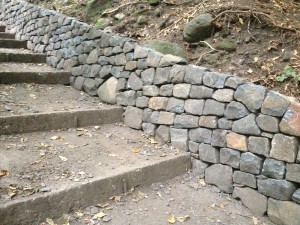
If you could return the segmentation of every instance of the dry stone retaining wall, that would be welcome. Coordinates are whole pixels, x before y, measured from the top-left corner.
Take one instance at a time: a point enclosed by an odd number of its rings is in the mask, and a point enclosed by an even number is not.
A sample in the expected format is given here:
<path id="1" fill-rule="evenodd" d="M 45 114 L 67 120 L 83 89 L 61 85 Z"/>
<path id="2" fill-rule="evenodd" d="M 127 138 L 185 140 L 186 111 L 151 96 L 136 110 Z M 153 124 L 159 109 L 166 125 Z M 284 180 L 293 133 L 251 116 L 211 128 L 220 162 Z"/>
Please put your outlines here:
<path id="1" fill-rule="evenodd" d="M 56 68 L 63 68 L 72 72 L 71 83 L 76 89 L 85 91 L 91 95 L 98 95 L 104 102 L 125 106 L 124 121 L 130 127 L 143 130 L 147 136 L 153 136 L 162 143 L 171 143 L 173 147 L 190 152 L 194 169 L 207 183 L 216 185 L 222 192 L 231 193 L 255 213 L 261 215 L 267 213 L 273 222 L 280 224 L 299 224 L 300 218 L 300 152 L 299 147 L 300 125 L 300 104 L 293 99 L 249 82 L 244 79 L 235 76 L 214 72 L 202 67 L 186 64 L 185 60 L 177 56 L 163 55 L 153 50 L 141 47 L 132 39 L 100 30 L 54 11 L 42 9 L 21 0 L 3 0 L 0 19 L 10 32 L 16 33 L 18 39 L 27 40 L 29 49 L 47 54 L 47 63 Z"/>

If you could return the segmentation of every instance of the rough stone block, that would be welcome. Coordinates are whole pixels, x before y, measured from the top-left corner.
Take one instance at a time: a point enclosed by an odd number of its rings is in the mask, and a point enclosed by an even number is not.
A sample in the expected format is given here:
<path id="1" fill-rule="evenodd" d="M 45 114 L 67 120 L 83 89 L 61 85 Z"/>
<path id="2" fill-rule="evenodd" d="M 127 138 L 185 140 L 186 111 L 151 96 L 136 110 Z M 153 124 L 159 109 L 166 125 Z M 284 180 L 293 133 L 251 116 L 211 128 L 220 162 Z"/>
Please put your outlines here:
<path id="1" fill-rule="evenodd" d="M 169 98 L 168 103 L 166 109 L 168 111 L 176 113 L 183 113 L 184 111 L 184 107 L 185 103 L 184 100 L 179 99 L 175 98 Z"/>
<path id="2" fill-rule="evenodd" d="M 295 182 L 300 183 L 300 164 L 287 164 L 286 169 L 286 175 L 285 179 L 291 181 Z"/>
<path id="3" fill-rule="evenodd" d="M 212 134 L 211 144 L 212 146 L 221 147 L 226 147 L 226 135 L 228 132 L 227 130 L 215 129 Z"/>
<path id="4" fill-rule="evenodd" d="M 187 115 L 178 115 L 175 117 L 174 126 L 174 127 L 179 128 L 193 128 L 198 127 L 198 122 L 199 118 L 197 116 Z"/>
<path id="5" fill-rule="evenodd" d="M 300 188 L 298 189 L 294 192 L 294 193 L 292 197 L 292 200 L 298 203 L 299 205 L 300 203 Z"/>
<path id="6" fill-rule="evenodd" d="M 142 129 L 142 118 L 143 110 L 140 109 L 135 107 L 128 106 L 124 114 L 124 123 L 129 127 L 136 129 Z"/>
<path id="7" fill-rule="evenodd" d="M 189 84 L 176 84 L 175 86 L 174 84 L 173 92 L 173 96 L 179 98 L 187 99 L 189 96 L 190 91 L 191 89 L 191 85 Z"/>
<path id="8" fill-rule="evenodd" d="M 288 136 L 281 134 L 275 134 L 272 141 L 272 145 L 270 153 L 270 157 L 280 160 L 292 163 L 295 162 L 299 146 L 299 142 L 297 138 L 295 137 Z"/>
<path id="9" fill-rule="evenodd" d="M 136 45 L 134 51 L 134 58 L 137 59 L 143 58 L 147 58 L 149 49 L 141 47 L 142 46 Z"/>
<path id="10" fill-rule="evenodd" d="M 199 143 L 193 142 L 194 141 L 189 141 L 189 149 L 192 153 L 196 153 L 196 155 L 199 151 Z"/>
<path id="11" fill-rule="evenodd" d="M 157 110 L 166 110 L 167 105 L 168 101 L 168 98 L 164 97 L 153 97 L 149 99 L 149 103 L 148 105 L 150 109 Z"/>
<path id="12" fill-rule="evenodd" d="M 171 141 L 170 131 L 170 127 L 169 126 L 161 125 L 161 127 L 160 125 L 156 131 L 155 139 L 159 142 L 163 144 L 168 143 Z"/>
<path id="13" fill-rule="evenodd" d="M 96 96 L 97 95 L 97 91 L 98 87 L 96 84 L 96 83 L 95 79 L 92 79 L 88 78 L 84 81 L 83 88 L 88 94 L 92 96 Z"/>
<path id="14" fill-rule="evenodd" d="M 247 145 L 247 138 L 246 136 L 237 134 L 233 132 L 231 132 L 226 135 L 226 139 L 227 147 L 230 148 L 236 149 L 242 151 L 246 151 L 248 150 Z"/>
<path id="15" fill-rule="evenodd" d="M 147 85 L 142 87 L 143 93 L 143 95 L 147 96 L 151 96 L 154 97 L 159 95 L 159 88 L 157 86 L 153 85 Z"/>
<path id="16" fill-rule="evenodd" d="M 78 77 L 77 77 L 74 84 L 74 88 L 80 91 L 83 89 L 83 85 L 86 78 L 84 78 L 80 76 Z"/>
<path id="17" fill-rule="evenodd" d="M 157 85 L 166 84 L 170 82 L 170 75 L 169 77 L 171 69 L 170 67 L 165 67 L 163 68 L 157 68 L 156 73 L 154 77 L 154 84 Z"/>
<path id="18" fill-rule="evenodd" d="M 300 104 L 295 102 L 292 102 L 285 113 L 279 125 L 280 127 L 280 131 L 284 133 L 296 136 L 300 136 L 300 122 L 299 124 L 300 118 Z"/>
<path id="19" fill-rule="evenodd" d="M 189 132 L 189 136 L 190 140 L 194 142 L 210 144 L 211 142 L 212 131 L 208 129 L 204 128 L 198 128 L 196 129 L 191 129 Z"/>
<path id="20" fill-rule="evenodd" d="M 172 96 L 173 92 L 173 89 L 174 85 L 172 84 L 168 84 L 166 85 L 162 85 L 160 88 L 160 95 L 163 96 L 168 96 L 168 97 Z"/>
<path id="21" fill-rule="evenodd" d="M 279 132 L 279 119 L 275 117 L 270 116 L 268 115 L 260 114 L 256 119 L 257 125 L 263 130 L 269 132 L 275 133 Z"/>
<path id="22" fill-rule="evenodd" d="M 223 88 L 225 83 L 225 81 L 228 76 L 229 75 L 222 74 L 215 72 L 205 72 L 203 78 L 203 82 L 206 86 L 216 88 Z"/>
<path id="23" fill-rule="evenodd" d="M 223 116 L 224 114 L 225 109 L 225 105 L 224 103 L 216 102 L 218 101 L 208 99 L 207 101 L 206 99 L 204 106 L 203 115 L 210 115 Z"/>
<path id="24" fill-rule="evenodd" d="M 186 59 L 185 59 L 181 57 L 169 54 L 165 54 L 167 55 L 163 55 L 160 61 L 159 66 L 159 67 L 163 67 L 170 66 L 177 64 L 186 64 Z"/>
<path id="25" fill-rule="evenodd" d="M 149 85 L 153 84 L 155 74 L 155 70 L 154 68 L 150 68 L 148 69 L 147 69 L 141 72 L 141 78 L 143 82 L 144 85 Z"/>
<path id="26" fill-rule="evenodd" d="M 92 50 L 88 56 L 87 61 L 88 64 L 93 64 L 97 63 L 99 55 L 98 57 L 98 49 L 94 49 L 93 52 Z"/>
<path id="27" fill-rule="evenodd" d="M 239 171 L 235 171 L 233 175 L 233 182 L 237 184 L 248 186 L 254 188 L 258 187 L 257 186 L 256 181 L 256 177 L 252 174 Z"/>
<path id="28" fill-rule="evenodd" d="M 186 129 L 184 129 L 170 128 L 171 142 L 172 146 L 175 148 L 177 148 L 184 151 L 188 151 L 188 130 Z"/>
<path id="29" fill-rule="evenodd" d="M 146 59 L 148 67 L 153 67 L 157 68 L 159 65 L 159 63 L 163 55 L 163 54 L 160 53 L 155 51 L 149 51 L 148 54 L 147 61 Z"/>
<path id="30" fill-rule="evenodd" d="M 285 174 L 285 163 L 281 161 L 270 158 L 267 158 L 264 162 L 262 171 L 262 175 L 266 176 L 267 177 L 278 179 L 283 179 Z"/>
<path id="31" fill-rule="evenodd" d="M 115 56 L 114 55 L 115 65 L 120 66 L 125 66 L 127 61 L 126 58 L 125 54 L 124 53 L 120 53 L 122 54 L 119 54 Z"/>
<path id="32" fill-rule="evenodd" d="M 287 109 L 290 104 L 290 100 L 285 96 L 276 92 L 272 91 L 269 91 L 262 105 L 261 110 L 262 113 L 267 115 L 280 117 L 283 116 Z"/>
<path id="33" fill-rule="evenodd" d="M 103 79 L 105 79 L 109 77 L 110 75 L 111 77 L 110 71 L 112 70 L 112 66 L 110 65 L 105 65 L 103 66 L 102 66 L 99 72 L 99 77 Z"/>
<path id="34" fill-rule="evenodd" d="M 251 114 L 243 118 L 233 122 L 232 129 L 234 132 L 242 134 L 253 135 L 260 135 L 261 133 L 261 131 L 259 127 L 257 126 L 256 121 L 256 116 L 255 114 Z"/>
<path id="35" fill-rule="evenodd" d="M 137 61 L 131 61 L 127 62 L 125 66 L 125 70 L 129 71 L 133 71 L 137 69 Z"/>
<path id="36" fill-rule="evenodd" d="M 147 108 L 148 106 L 148 104 L 149 98 L 145 96 L 141 96 L 143 97 L 137 97 L 136 102 L 136 106 L 140 108 Z"/>
<path id="37" fill-rule="evenodd" d="M 219 89 L 215 91 L 212 97 L 214 99 L 220 102 L 232 102 L 233 100 L 234 91 L 231 89 Z"/>
<path id="38" fill-rule="evenodd" d="M 142 123 L 142 127 L 143 131 L 147 137 L 153 136 L 155 135 L 156 127 L 158 127 L 154 124 L 150 123 Z"/>
<path id="39" fill-rule="evenodd" d="M 243 103 L 251 112 L 255 112 L 259 109 L 261 108 L 263 102 L 266 95 L 267 90 L 265 87 L 258 85 L 257 85 L 250 83 L 245 83 L 247 84 L 240 85 L 237 89 L 234 96 L 235 99 Z"/>
<path id="40" fill-rule="evenodd" d="M 243 104 L 239 102 L 234 101 L 230 103 L 226 106 L 226 108 L 224 114 L 227 119 L 239 119 L 244 117 L 250 114 L 248 110 Z"/>
<path id="41" fill-rule="evenodd" d="M 219 163 L 220 161 L 220 154 L 219 150 L 212 146 L 208 144 L 203 144 L 202 142 L 199 146 L 199 158 L 203 161 L 211 163 Z"/>
<path id="42" fill-rule="evenodd" d="M 213 184 L 217 186 L 221 191 L 228 193 L 232 193 L 233 189 L 232 180 L 233 169 L 229 166 L 218 164 L 216 164 L 206 168 L 205 173 L 205 182 L 209 184 Z"/>
<path id="43" fill-rule="evenodd" d="M 248 149 L 250 152 L 265 156 L 266 157 L 270 156 L 269 155 L 270 149 L 270 142 L 268 138 L 258 137 L 256 137 L 252 136 L 248 138 Z"/>
<path id="44" fill-rule="evenodd" d="M 159 111 L 153 111 L 150 116 L 149 121 L 151 123 L 157 124 L 158 123 L 159 115 Z"/>
<path id="45" fill-rule="evenodd" d="M 197 100 L 193 99 L 189 99 L 185 101 L 184 108 L 185 112 L 186 112 L 190 114 L 197 115 L 201 115 L 203 111 L 204 104 L 204 100 Z"/>
<path id="46" fill-rule="evenodd" d="M 248 81 L 246 79 L 235 76 L 231 76 L 233 77 L 228 77 L 230 78 L 226 79 L 225 86 L 228 87 L 235 89 L 239 86 L 239 85 L 244 84 Z"/>
<path id="47" fill-rule="evenodd" d="M 228 148 L 221 148 L 220 153 L 220 161 L 222 164 L 226 164 L 234 168 L 236 168 L 238 169 L 240 165 L 240 159 L 241 153 L 239 151 Z"/>
<path id="48" fill-rule="evenodd" d="M 123 92 L 117 94 L 117 105 L 128 106 L 128 105 L 133 106 L 135 105 L 137 96 L 136 97 L 136 92 L 132 90 Z"/>
<path id="49" fill-rule="evenodd" d="M 261 180 L 257 180 L 258 191 L 264 195 L 268 196 L 275 199 L 286 201 L 291 200 L 292 198 L 293 193 L 296 191 L 297 187 L 296 185 L 290 182 L 285 180 L 268 179 L 265 179 Z"/>
<path id="50" fill-rule="evenodd" d="M 218 127 L 221 129 L 226 129 L 230 130 L 232 127 L 233 122 L 230 120 L 225 119 L 227 118 L 222 118 L 218 120 Z"/>
<path id="51" fill-rule="evenodd" d="M 159 112 L 158 124 L 167 125 L 173 125 L 175 118 L 175 113 L 160 111 L 162 112 Z"/>
<path id="52" fill-rule="evenodd" d="M 136 91 L 141 90 L 142 90 L 143 84 L 143 82 L 140 77 L 138 77 L 136 73 L 132 72 L 129 77 L 127 84 L 128 89 L 132 89 Z"/>
<path id="53" fill-rule="evenodd" d="M 199 176 L 199 178 L 203 178 L 205 174 L 205 170 L 209 165 L 209 164 L 204 162 L 200 160 L 194 159 L 192 157 L 192 169 L 193 173 L 197 176 Z"/>
<path id="54" fill-rule="evenodd" d="M 233 193 L 234 196 L 239 198 L 247 208 L 249 208 L 255 215 L 262 216 L 267 212 L 267 197 L 250 188 L 247 187 L 243 188 L 235 187 Z"/>
<path id="55" fill-rule="evenodd" d="M 262 168 L 263 162 L 263 158 L 249 152 L 248 152 L 241 154 L 240 169 L 241 171 L 248 172 L 254 174 L 260 174 Z"/>
<path id="56" fill-rule="evenodd" d="M 200 116 L 199 121 L 199 126 L 209 128 L 217 128 L 217 124 L 218 118 L 215 116 Z"/>
<path id="57" fill-rule="evenodd" d="M 202 81 L 204 73 L 207 69 L 203 67 L 201 67 L 194 65 L 188 65 L 186 68 L 186 73 L 184 79 L 185 82 L 191 84 L 202 84 Z"/>
<path id="58" fill-rule="evenodd" d="M 202 99 L 212 98 L 213 92 L 213 90 L 214 89 L 210 88 L 203 86 L 192 85 L 191 87 L 190 96 L 191 98 Z"/>
<path id="59" fill-rule="evenodd" d="M 173 66 L 172 67 L 172 68 L 170 72 L 170 81 L 174 84 L 179 83 L 183 83 L 184 78 L 185 74 L 186 67 L 184 66 L 179 65 L 175 65 Z"/>
<path id="60" fill-rule="evenodd" d="M 271 221 L 277 224 L 288 225 L 298 225 L 300 220 L 300 209 L 300 204 L 296 204 L 296 203 L 288 201 L 278 201 L 274 199 L 270 198 L 269 197 L 268 204 L 268 211 L 267 213 Z"/>

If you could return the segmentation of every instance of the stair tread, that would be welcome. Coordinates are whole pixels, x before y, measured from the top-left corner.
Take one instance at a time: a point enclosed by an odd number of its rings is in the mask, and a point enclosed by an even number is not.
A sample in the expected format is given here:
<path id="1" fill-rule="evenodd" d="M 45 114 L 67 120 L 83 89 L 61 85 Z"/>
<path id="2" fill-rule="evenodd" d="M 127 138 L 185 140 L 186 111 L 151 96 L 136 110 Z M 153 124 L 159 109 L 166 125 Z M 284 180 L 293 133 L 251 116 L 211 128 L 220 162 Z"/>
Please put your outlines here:
<path id="1" fill-rule="evenodd" d="M 59 72 L 65 72 L 67 71 L 57 69 L 52 67 L 51 67 L 45 63 L 16 63 L 10 62 L 12 63 L 0 63 L 0 74 L 1 72 L 16 73 L 23 73 L 34 72 L 38 73 L 47 72 L 54 72 L 52 73 Z"/>
<path id="2" fill-rule="evenodd" d="M 38 55 L 46 55 L 42 53 L 34 53 L 31 51 L 27 49 L 14 49 L 4 48 L 0 48 L 0 53 L 15 54 L 23 54 Z"/>

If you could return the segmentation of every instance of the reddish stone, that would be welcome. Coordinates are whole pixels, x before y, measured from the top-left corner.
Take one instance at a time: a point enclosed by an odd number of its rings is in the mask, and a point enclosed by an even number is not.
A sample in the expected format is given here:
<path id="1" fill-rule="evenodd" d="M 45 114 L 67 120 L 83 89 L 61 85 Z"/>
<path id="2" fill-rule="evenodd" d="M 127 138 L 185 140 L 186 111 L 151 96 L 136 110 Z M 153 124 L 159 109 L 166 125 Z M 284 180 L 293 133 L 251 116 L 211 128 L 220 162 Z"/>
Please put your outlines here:
<path id="1" fill-rule="evenodd" d="M 280 128 L 281 132 L 292 135 L 296 136 L 300 136 L 300 104 L 293 101 L 285 113 L 283 118 L 280 123 Z"/>

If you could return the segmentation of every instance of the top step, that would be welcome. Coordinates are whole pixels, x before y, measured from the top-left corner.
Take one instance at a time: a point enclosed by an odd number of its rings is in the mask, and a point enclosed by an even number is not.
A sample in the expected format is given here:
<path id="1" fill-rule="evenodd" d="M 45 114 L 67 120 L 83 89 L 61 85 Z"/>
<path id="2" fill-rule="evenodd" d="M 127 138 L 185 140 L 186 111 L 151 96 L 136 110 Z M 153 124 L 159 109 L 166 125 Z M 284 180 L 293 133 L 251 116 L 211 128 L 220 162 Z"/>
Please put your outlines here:
<path id="1" fill-rule="evenodd" d="M 0 32 L 5 32 L 5 28 L 7 27 L 3 26 L 0 26 Z"/>

